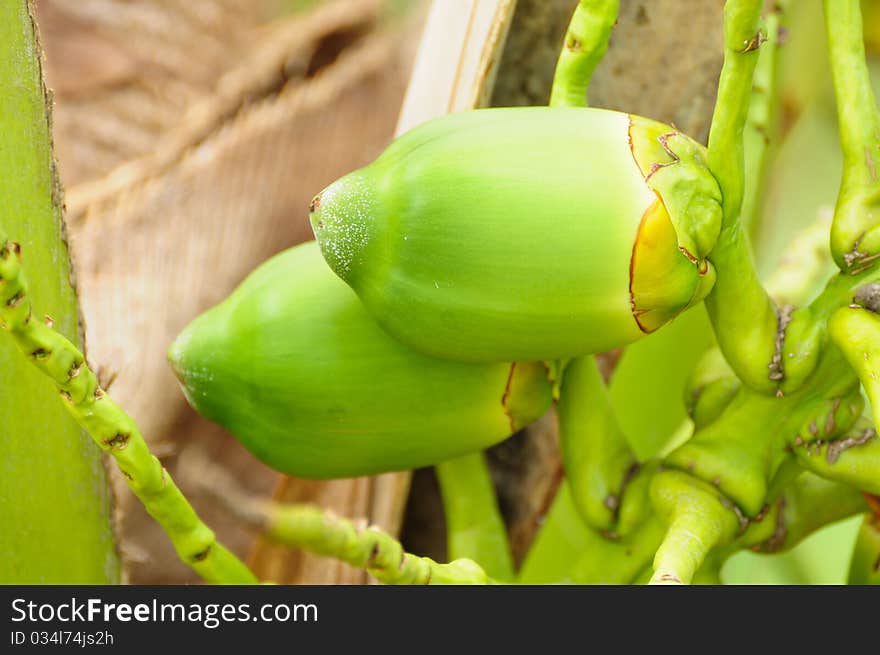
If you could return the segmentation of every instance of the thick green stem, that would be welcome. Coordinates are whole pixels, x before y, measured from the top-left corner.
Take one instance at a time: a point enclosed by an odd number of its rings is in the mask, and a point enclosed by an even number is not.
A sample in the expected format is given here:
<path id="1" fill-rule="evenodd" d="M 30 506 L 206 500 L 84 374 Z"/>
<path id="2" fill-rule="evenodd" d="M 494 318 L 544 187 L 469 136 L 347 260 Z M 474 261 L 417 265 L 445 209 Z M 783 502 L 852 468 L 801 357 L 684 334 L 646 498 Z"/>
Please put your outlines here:
<path id="1" fill-rule="evenodd" d="M 584 107 L 589 103 L 587 98 L 589 83 L 593 73 L 607 50 L 611 32 L 618 16 L 619 0 L 581 0 L 572 17 L 558 61 L 551 91 L 549 106 Z"/>
<path id="2" fill-rule="evenodd" d="M 880 494 L 880 440 L 875 429 L 869 423 L 860 421 L 855 427 L 839 438 L 826 442 L 819 441 L 795 446 L 794 451 L 802 465 L 812 472 L 828 480 L 837 481 L 850 485 L 854 488 L 873 494 Z"/>
<path id="3" fill-rule="evenodd" d="M 850 306 L 837 309 L 828 322 L 828 330 L 832 340 L 843 353 L 849 363 L 855 371 L 867 395 L 871 405 L 875 426 L 880 425 L 880 317 L 871 310 L 858 306 Z"/>
<path id="4" fill-rule="evenodd" d="M 594 529 L 602 531 L 615 531 L 625 485 L 637 469 L 637 462 L 617 422 L 608 391 L 592 355 L 573 359 L 565 369 L 558 409 L 560 441 L 563 462 L 574 502 L 586 523 Z"/>
<path id="5" fill-rule="evenodd" d="M 848 584 L 859 585 L 880 585 L 880 500 L 872 496 L 871 501 L 874 511 L 866 515 L 855 543 L 850 564 L 848 579 Z"/>
<path id="6" fill-rule="evenodd" d="M 786 486 L 779 497 L 772 503 L 760 521 L 753 521 L 746 532 L 732 545 L 727 554 L 746 548 L 765 553 L 772 553 L 788 551 L 821 528 L 865 511 L 866 505 L 863 494 L 848 484 L 828 480 L 809 472 L 803 472 Z"/>
<path id="7" fill-rule="evenodd" d="M 182 560 L 210 583 L 255 583 L 256 579 L 243 563 L 217 541 L 212 531 L 203 523 L 157 459 L 150 452 L 134 421 L 118 407 L 100 387 L 95 375 L 88 366 L 83 355 L 71 342 L 35 317 L 21 268 L 21 250 L 19 245 L 8 240 L 0 233 L 0 321 L 25 356 L 54 382 L 68 411 L 102 449 L 113 456 L 130 487 L 169 536 Z"/>
<path id="8" fill-rule="evenodd" d="M 857 271 L 877 260 L 880 254 L 880 179 L 877 174 L 880 163 L 880 119 L 865 57 L 860 0 L 824 0 L 826 27 L 831 65 L 837 103 L 839 128 L 844 162 L 844 170 L 831 233 L 831 247 L 834 258 L 841 270 L 848 272 Z"/>
<path id="9" fill-rule="evenodd" d="M 723 212 L 722 231 L 709 257 L 717 271 L 716 285 L 705 302 L 718 342 L 731 366 L 746 385 L 760 392 L 773 393 L 778 389 L 778 378 L 770 367 L 776 348 L 775 344 L 779 322 L 776 308 L 758 279 L 747 238 L 740 219 L 744 194 L 745 176 L 743 133 L 747 118 L 758 51 L 764 37 L 759 29 L 762 0 L 728 0 L 725 6 L 724 30 L 725 54 L 718 95 L 709 138 L 709 165 L 722 191 Z"/>
<path id="10" fill-rule="evenodd" d="M 747 232 L 753 235 L 756 227 L 759 223 L 760 204 L 772 135 L 776 136 L 779 110 L 777 83 L 781 25 L 791 0 L 776 0 L 765 21 L 766 43 L 759 49 L 759 58 L 754 73 L 752 91 L 744 135 L 744 158 L 745 162 L 744 195 L 741 212 L 742 222 Z"/>
<path id="11" fill-rule="evenodd" d="M 731 505 L 717 490 L 685 474 L 675 471 L 665 471 L 657 474 L 652 481 L 651 496 L 653 504 L 668 526 L 667 532 L 654 558 L 654 573 L 651 579 L 651 584 L 690 584 L 712 549 L 731 541 L 740 528 L 740 522 Z"/>
<path id="12" fill-rule="evenodd" d="M 447 563 L 438 563 L 426 557 L 420 557 L 406 552 L 398 540 L 377 526 L 368 526 L 365 521 L 355 521 L 335 516 L 332 512 L 307 504 L 281 504 L 263 500 L 243 490 L 235 479 L 222 469 L 196 453 L 186 453 L 181 459 L 182 466 L 193 471 L 188 477 L 204 493 L 223 505 L 239 520 L 262 533 L 266 538 L 285 546 L 304 549 L 313 553 L 334 558 L 366 571 L 384 584 L 497 584 L 475 561 L 464 558 Z"/>
<path id="13" fill-rule="evenodd" d="M 446 521 L 448 554 L 449 559 L 468 558 L 479 563 L 489 576 L 500 581 L 508 582 L 514 579 L 514 567 L 506 528 L 498 507 L 496 494 L 483 453 L 477 452 L 440 463 L 435 467 L 440 487 Z"/>

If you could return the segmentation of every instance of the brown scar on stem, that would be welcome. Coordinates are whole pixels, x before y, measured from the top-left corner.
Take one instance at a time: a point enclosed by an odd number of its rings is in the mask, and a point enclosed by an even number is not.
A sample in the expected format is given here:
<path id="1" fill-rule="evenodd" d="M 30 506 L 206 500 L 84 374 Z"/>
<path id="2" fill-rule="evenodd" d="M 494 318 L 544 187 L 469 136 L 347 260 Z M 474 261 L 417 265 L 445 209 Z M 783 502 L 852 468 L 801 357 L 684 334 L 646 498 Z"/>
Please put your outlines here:
<path id="1" fill-rule="evenodd" d="M 364 563 L 364 568 L 371 569 L 376 562 L 376 560 L 379 556 L 379 542 L 374 540 L 373 545 L 374 546 L 370 549 L 370 553 Z"/>
<path id="2" fill-rule="evenodd" d="M 124 433 L 116 433 L 114 436 L 104 441 L 104 444 L 110 448 L 120 450 L 124 449 L 127 445 L 132 435 Z M 163 479 L 164 477 L 164 468 L 163 470 Z"/>
<path id="3" fill-rule="evenodd" d="M 583 45 L 577 38 L 573 37 L 569 37 L 566 41 L 566 47 L 569 51 L 576 52 L 582 52 Z"/>
<path id="4" fill-rule="evenodd" d="M 828 446 L 826 457 L 828 464 L 832 465 L 836 463 L 843 452 L 852 448 L 866 444 L 877 435 L 876 431 L 872 428 L 868 428 L 859 435 L 833 441 Z"/>
<path id="5" fill-rule="evenodd" d="M 641 467 L 638 462 L 633 462 L 628 468 L 624 475 L 617 493 L 606 496 L 603 503 L 605 507 L 612 512 L 612 522 L 616 525 L 619 519 L 619 515 L 622 503 L 622 499 L 629 485 L 633 479 L 638 473 Z M 615 536 L 612 538 L 618 538 L 614 532 Z"/>
<path id="6" fill-rule="evenodd" d="M 874 313 L 880 313 L 880 283 L 875 282 L 861 286 L 856 290 L 851 307 L 855 307 L 867 309 Z"/>
<path id="7" fill-rule="evenodd" d="M 775 341 L 775 351 L 768 368 L 770 372 L 768 376 L 770 380 L 777 382 L 782 382 L 785 378 L 783 360 L 783 352 L 786 329 L 792 319 L 792 314 L 794 307 L 790 305 L 785 305 L 779 308 L 777 316 L 777 331 Z"/>
<path id="8" fill-rule="evenodd" d="M 880 496 L 879 496 L 865 492 L 862 492 L 872 513 L 872 518 L 876 520 L 880 528 Z"/>
<path id="9" fill-rule="evenodd" d="M 735 51 L 739 54 L 745 54 L 759 49 L 767 40 L 767 36 L 763 29 L 760 29 L 751 40 L 746 42 L 743 50 Z"/>
<path id="10" fill-rule="evenodd" d="M 785 525 L 784 516 L 785 502 L 784 498 L 780 498 L 777 504 L 777 508 L 776 523 L 774 533 L 764 542 L 753 547 L 753 551 L 769 553 L 778 551 L 784 544 L 787 534 L 787 529 Z"/>
<path id="11" fill-rule="evenodd" d="M 204 550 L 194 554 L 192 557 L 192 561 L 196 562 L 200 562 L 205 560 L 209 555 L 211 551 L 211 547 L 210 545 L 204 549 Z"/>
<path id="12" fill-rule="evenodd" d="M 724 496 L 720 496 L 719 501 L 724 508 L 733 512 L 736 516 L 739 523 L 740 533 L 741 535 L 747 529 L 750 523 L 750 520 L 746 514 L 740 509 L 738 505 Z M 714 479 L 712 484 L 715 484 Z"/>
<path id="13" fill-rule="evenodd" d="M 825 436 L 831 436 L 836 430 L 836 422 L 835 415 L 841 404 L 841 397 L 833 398 L 832 407 L 827 417 L 824 432 Z"/>
<path id="14" fill-rule="evenodd" d="M 855 240 L 851 251 L 847 253 L 843 254 L 844 263 L 847 267 L 849 275 L 857 275 L 868 269 L 873 262 L 880 258 L 880 253 L 871 255 L 859 251 L 859 248 L 867 233 L 863 232 Z M 856 265 L 860 265 L 856 268 L 851 268 Z"/>
<path id="15" fill-rule="evenodd" d="M 309 212 L 312 213 L 320 208 L 321 204 L 321 198 L 320 193 L 310 200 L 309 208 Z"/>
<path id="16" fill-rule="evenodd" d="M 504 390 L 501 399 L 501 403 L 503 411 L 508 420 L 511 431 L 516 431 L 515 421 L 508 406 L 508 402 L 515 370 L 516 366 L 516 362 L 512 362 L 510 366 Z"/>
<path id="17" fill-rule="evenodd" d="M 84 362 L 80 361 L 72 364 L 68 372 L 68 382 L 79 376 L 81 372 Z"/>

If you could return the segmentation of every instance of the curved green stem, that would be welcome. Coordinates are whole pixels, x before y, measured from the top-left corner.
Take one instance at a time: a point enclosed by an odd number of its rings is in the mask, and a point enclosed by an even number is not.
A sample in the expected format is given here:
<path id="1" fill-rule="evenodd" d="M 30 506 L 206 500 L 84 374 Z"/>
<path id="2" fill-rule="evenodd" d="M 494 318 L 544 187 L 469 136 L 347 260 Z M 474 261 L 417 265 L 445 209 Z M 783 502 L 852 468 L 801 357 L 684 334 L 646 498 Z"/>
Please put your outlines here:
<path id="1" fill-rule="evenodd" d="M 826 479 L 810 472 L 804 472 L 788 484 L 759 521 L 752 522 L 745 534 L 732 545 L 728 554 L 747 548 L 764 553 L 775 553 L 788 551 L 821 528 L 865 511 L 866 505 L 863 494 L 848 484 Z"/>
<path id="2" fill-rule="evenodd" d="M 435 584 L 496 584 L 475 561 L 464 558 L 447 563 L 438 563 L 431 559 L 406 552 L 398 540 L 378 527 L 367 525 L 365 521 L 353 521 L 335 516 L 332 512 L 307 504 L 280 504 L 254 497 L 241 489 L 237 482 L 229 474 L 196 455 L 186 458 L 193 470 L 199 473 L 193 479 L 203 492 L 213 497 L 244 523 L 261 532 L 265 537 L 282 545 L 304 549 L 317 554 L 332 557 L 367 572 L 385 584 L 410 584 L 414 585 Z"/>
<path id="3" fill-rule="evenodd" d="M 482 452 L 477 452 L 443 462 L 435 466 L 441 493 L 446 521 L 448 558 L 453 559 L 467 558 L 478 562 L 489 576 L 500 581 L 508 582 L 514 579 L 514 569 L 507 532 L 499 510 L 495 490 Z"/>
<path id="4" fill-rule="evenodd" d="M 54 382 L 67 409 L 98 445 L 115 459 L 129 486 L 168 535 L 181 559 L 207 581 L 213 583 L 256 583 L 256 579 L 249 569 L 218 541 L 213 533 L 201 520 L 158 460 L 152 454 L 133 420 L 118 407 L 100 387 L 96 377 L 87 364 L 84 357 L 70 341 L 34 317 L 20 263 L 21 251 L 18 245 L 0 235 L 0 320 L 25 356 Z"/>
<path id="5" fill-rule="evenodd" d="M 558 407 L 559 430 L 562 459 L 574 502 L 585 522 L 597 531 L 613 531 L 616 526 L 625 486 L 637 469 L 637 462 L 617 422 L 608 391 L 592 355 L 573 359 L 565 369 Z"/>
<path id="6" fill-rule="evenodd" d="M 690 584 L 711 550 L 732 540 L 740 528 L 740 522 L 731 505 L 717 490 L 686 474 L 676 471 L 662 471 L 654 477 L 651 487 L 651 499 L 657 511 L 669 527 L 654 559 L 654 572 L 650 584 Z"/>
<path id="7" fill-rule="evenodd" d="M 832 74 L 837 102 L 839 128 L 844 161 L 844 170 L 831 233 L 831 247 L 834 258 L 841 270 L 848 272 L 856 271 L 870 265 L 880 257 L 880 179 L 877 172 L 880 165 L 880 118 L 866 62 L 860 0 L 824 0 L 825 18 Z"/>
<path id="8" fill-rule="evenodd" d="M 873 494 L 880 494 L 880 440 L 875 429 L 866 422 L 860 422 L 855 427 L 839 438 L 826 442 L 819 441 L 795 446 L 794 451 L 803 467 L 826 479 L 845 483 L 857 489 Z"/>
<path id="9" fill-rule="evenodd" d="M 875 425 L 880 425 L 880 316 L 868 309 L 857 306 L 848 306 L 836 310 L 828 322 L 828 330 L 834 344 L 841 350 L 861 382 L 871 405 Z"/>
<path id="10" fill-rule="evenodd" d="M 587 96 L 589 83 L 593 73 L 606 52 L 612 29 L 617 19 L 619 7 L 619 0 L 581 0 L 572 17 L 558 61 L 551 91 L 549 106 L 584 107 L 588 104 Z"/>
<path id="11" fill-rule="evenodd" d="M 460 559 L 447 563 L 438 563 L 427 557 L 420 557 L 404 551 L 400 542 L 389 534 L 374 526 L 360 527 L 348 520 L 333 516 L 318 507 L 291 505 L 286 506 L 266 504 L 262 510 L 263 528 L 267 537 L 281 544 L 304 548 L 318 554 L 332 556 L 353 566 L 363 569 L 385 584 L 490 584 L 495 583 L 476 562 L 468 559 Z"/>
<path id="12" fill-rule="evenodd" d="M 769 368 L 776 350 L 775 344 L 779 323 L 776 308 L 759 281 L 741 219 L 745 183 L 744 140 L 743 136 L 751 97 L 753 76 L 758 57 L 758 50 L 765 36 L 759 29 L 762 0 L 727 0 L 724 12 L 724 64 L 719 82 L 719 91 L 709 137 L 708 153 L 709 165 L 721 188 L 723 200 L 723 214 L 721 234 L 709 257 L 717 271 L 717 282 L 705 302 L 719 344 L 732 368 L 746 385 L 760 392 L 771 393 L 776 392 L 778 379 Z"/>

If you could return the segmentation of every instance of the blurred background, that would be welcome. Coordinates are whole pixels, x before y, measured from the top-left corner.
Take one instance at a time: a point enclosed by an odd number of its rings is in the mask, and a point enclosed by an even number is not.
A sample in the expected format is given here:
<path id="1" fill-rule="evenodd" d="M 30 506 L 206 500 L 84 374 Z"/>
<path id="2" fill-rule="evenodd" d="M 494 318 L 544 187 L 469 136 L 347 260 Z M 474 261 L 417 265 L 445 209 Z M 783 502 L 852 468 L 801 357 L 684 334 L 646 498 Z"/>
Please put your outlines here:
<path id="1" fill-rule="evenodd" d="M 273 548 L 256 540 L 187 482 L 193 471 L 177 471 L 178 456 L 189 447 L 201 450 L 253 492 L 290 501 L 313 501 L 348 517 L 365 516 L 401 533 L 407 548 L 443 560 L 445 534 L 438 492 L 431 470 L 389 478 L 315 482 L 281 477 L 255 460 L 233 438 L 189 409 L 166 362 L 165 352 L 176 334 L 196 315 L 226 297 L 253 268 L 276 252 L 312 237 L 306 218 L 309 199 L 334 179 L 374 158 L 392 138 L 430 3 L 426 0 L 35 0 L 49 86 L 54 93 L 54 136 L 89 358 L 118 402 L 136 418 L 157 454 L 223 542 L 251 562 L 261 576 L 290 583 L 350 583 L 367 581 L 363 574 L 336 562 Z M 780 117 L 766 128 L 772 152 L 761 198 L 763 217 L 752 229 L 761 274 L 772 272 L 793 235 L 833 206 L 840 170 L 833 99 L 825 56 L 820 0 L 798 0 L 793 6 L 780 59 Z M 716 0 L 622 0 L 620 20 L 590 91 L 593 104 L 646 115 L 671 123 L 705 143 L 721 59 L 721 3 Z M 609 354 L 603 361 L 623 423 L 640 456 L 655 454 L 685 421 L 680 383 L 712 339 L 701 309 L 623 353 Z M 517 559 L 524 556 L 562 476 L 552 415 L 491 451 L 490 459 Z M 576 0 L 519 0 L 501 61 L 491 105 L 545 104 L 561 39 Z M 739 555 L 723 572 L 726 582 L 843 582 L 858 519 L 820 532 L 792 553 L 779 556 Z M 190 583 L 195 576 L 178 562 L 166 538 L 117 480 L 116 518 L 127 580 L 133 583 Z M 880 1 L 865 1 L 866 34 L 875 73 L 880 39 Z"/>

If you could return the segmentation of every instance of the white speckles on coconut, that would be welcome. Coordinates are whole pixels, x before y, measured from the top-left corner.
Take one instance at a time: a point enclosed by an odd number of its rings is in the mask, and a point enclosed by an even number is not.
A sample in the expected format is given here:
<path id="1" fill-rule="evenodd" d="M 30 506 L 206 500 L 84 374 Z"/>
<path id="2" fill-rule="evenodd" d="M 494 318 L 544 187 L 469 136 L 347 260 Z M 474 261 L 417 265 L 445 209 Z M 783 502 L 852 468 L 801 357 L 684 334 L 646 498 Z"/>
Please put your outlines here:
<path id="1" fill-rule="evenodd" d="M 374 195 L 369 185 L 357 171 L 336 181 L 314 198 L 310 206 L 310 221 L 313 231 L 325 258 L 333 271 L 342 278 L 346 278 L 354 266 L 360 262 L 360 257 L 369 239 L 369 229 L 373 214 Z"/>

